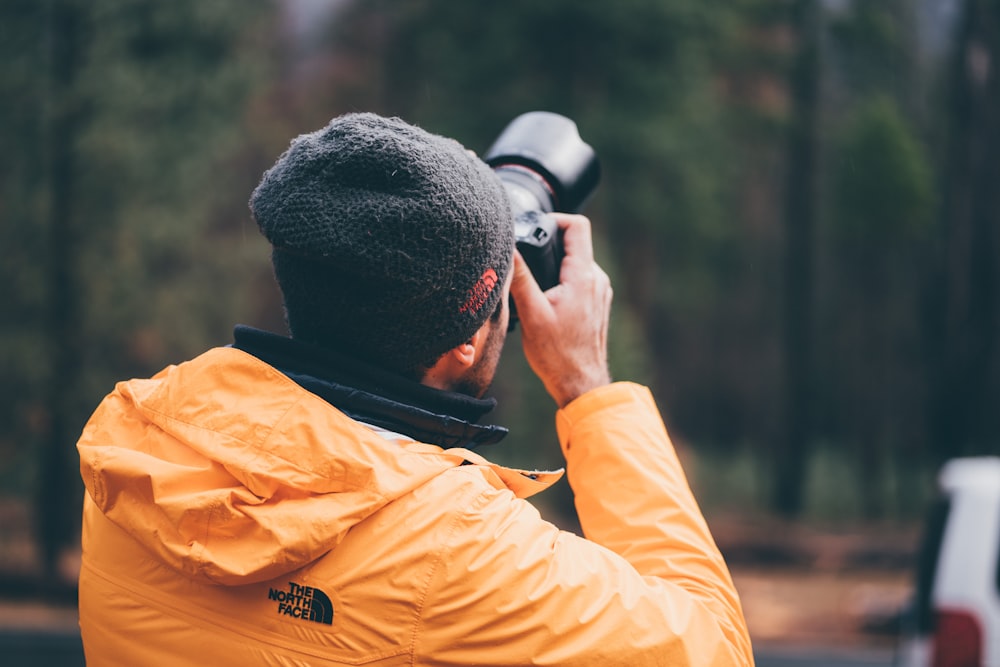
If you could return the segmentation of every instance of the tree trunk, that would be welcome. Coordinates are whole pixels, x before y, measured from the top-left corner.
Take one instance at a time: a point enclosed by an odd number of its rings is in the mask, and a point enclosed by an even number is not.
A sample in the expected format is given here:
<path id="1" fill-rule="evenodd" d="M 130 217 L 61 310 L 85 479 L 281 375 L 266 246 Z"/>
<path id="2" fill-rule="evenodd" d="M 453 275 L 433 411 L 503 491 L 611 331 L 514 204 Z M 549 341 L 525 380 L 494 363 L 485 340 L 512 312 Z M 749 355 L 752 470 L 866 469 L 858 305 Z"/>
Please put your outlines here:
<path id="1" fill-rule="evenodd" d="M 48 7 L 51 115 L 47 135 L 47 166 L 50 182 L 50 202 L 48 208 L 48 312 L 46 337 L 50 364 L 45 393 L 46 406 L 49 412 L 49 428 L 41 450 L 36 505 L 36 531 L 46 574 L 56 573 L 60 553 L 75 538 L 77 490 L 74 456 L 74 445 L 80 425 L 75 420 L 81 361 L 81 342 L 79 276 L 77 261 L 80 225 L 75 204 L 76 182 L 76 144 L 85 112 L 75 88 L 81 60 L 85 10 L 76 0 L 54 0 Z"/>
<path id="2" fill-rule="evenodd" d="M 953 74 L 954 88 L 951 108 L 949 154 L 945 196 L 942 325 L 933 409 L 934 417 L 932 449 L 936 463 L 958 455 L 995 451 L 998 432 L 996 409 L 998 395 L 996 347 L 998 331 L 998 288 L 996 224 L 1000 224 L 1000 95 L 1000 5 L 990 0 L 967 0 L 956 46 Z"/>
<path id="3" fill-rule="evenodd" d="M 811 337 L 813 268 L 813 241 L 816 205 L 817 137 L 819 90 L 819 7 L 815 0 L 796 0 L 793 20 L 798 42 L 798 49 L 790 83 L 792 110 L 787 166 L 785 210 L 784 308 L 783 315 L 784 347 L 784 425 L 776 446 L 774 461 L 775 469 L 772 503 L 773 509 L 786 516 L 795 516 L 802 510 L 810 431 L 809 413 L 812 393 L 811 370 Z"/>

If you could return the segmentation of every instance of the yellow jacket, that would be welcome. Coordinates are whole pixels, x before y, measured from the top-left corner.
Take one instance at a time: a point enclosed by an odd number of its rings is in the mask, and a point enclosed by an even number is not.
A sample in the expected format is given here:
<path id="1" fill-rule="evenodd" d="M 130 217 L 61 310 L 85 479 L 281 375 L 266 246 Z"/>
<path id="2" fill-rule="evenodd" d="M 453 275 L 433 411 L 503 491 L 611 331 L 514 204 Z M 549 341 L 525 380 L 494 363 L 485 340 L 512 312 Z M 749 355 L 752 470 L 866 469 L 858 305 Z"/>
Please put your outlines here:
<path id="1" fill-rule="evenodd" d="M 735 589 L 689 489 L 648 389 L 621 382 L 586 394 L 557 413 L 557 426 L 586 539 L 556 529 L 523 499 L 550 485 L 558 475 L 534 475 L 493 465 L 473 452 L 389 439 L 345 415 L 257 358 L 232 348 L 218 348 L 148 379 L 120 383 L 93 414 L 78 444 L 86 489 L 80 593 L 80 622 L 88 665 L 209 665 L 649 665 L 752 666 L 750 642 Z"/>

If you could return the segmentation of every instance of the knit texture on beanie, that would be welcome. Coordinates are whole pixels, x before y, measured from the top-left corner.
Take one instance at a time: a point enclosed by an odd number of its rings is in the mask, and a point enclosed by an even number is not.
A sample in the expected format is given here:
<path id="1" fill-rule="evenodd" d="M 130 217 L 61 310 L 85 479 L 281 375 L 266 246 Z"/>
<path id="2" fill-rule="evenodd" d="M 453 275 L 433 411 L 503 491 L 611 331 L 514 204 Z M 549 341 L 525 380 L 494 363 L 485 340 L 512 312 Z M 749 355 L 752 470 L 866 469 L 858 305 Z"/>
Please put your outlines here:
<path id="1" fill-rule="evenodd" d="M 365 113 L 338 117 L 322 130 L 298 137 L 265 175 L 250 199 L 250 207 L 259 228 L 272 245 L 275 274 L 283 294 L 287 319 L 293 338 L 354 355 L 391 370 L 406 371 L 429 366 L 446 351 L 468 340 L 494 312 L 502 295 L 502 286 L 511 268 L 514 239 L 512 212 L 502 185 L 491 169 L 453 140 L 432 134 L 399 120 Z"/>

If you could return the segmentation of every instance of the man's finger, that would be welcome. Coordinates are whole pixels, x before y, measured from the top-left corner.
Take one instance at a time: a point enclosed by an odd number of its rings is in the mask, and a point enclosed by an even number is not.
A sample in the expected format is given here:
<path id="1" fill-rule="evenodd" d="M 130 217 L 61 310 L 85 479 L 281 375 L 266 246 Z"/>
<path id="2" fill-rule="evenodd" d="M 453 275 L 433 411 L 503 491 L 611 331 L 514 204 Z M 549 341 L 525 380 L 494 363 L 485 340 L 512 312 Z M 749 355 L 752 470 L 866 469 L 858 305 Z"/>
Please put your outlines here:
<path id="1" fill-rule="evenodd" d="M 593 261 L 592 233 L 590 220 L 585 216 L 573 214 L 552 214 L 563 233 L 562 241 L 566 256 L 572 256 L 585 262 Z"/>
<path id="2" fill-rule="evenodd" d="M 530 320 L 538 313 L 551 308 L 543 292 L 537 283 L 527 264 L 519 252 L 515 251 L 514 256 L 514 269 L 510 291 L 512 297 L 517 304 L 518 317 L 523 320 Z"/>

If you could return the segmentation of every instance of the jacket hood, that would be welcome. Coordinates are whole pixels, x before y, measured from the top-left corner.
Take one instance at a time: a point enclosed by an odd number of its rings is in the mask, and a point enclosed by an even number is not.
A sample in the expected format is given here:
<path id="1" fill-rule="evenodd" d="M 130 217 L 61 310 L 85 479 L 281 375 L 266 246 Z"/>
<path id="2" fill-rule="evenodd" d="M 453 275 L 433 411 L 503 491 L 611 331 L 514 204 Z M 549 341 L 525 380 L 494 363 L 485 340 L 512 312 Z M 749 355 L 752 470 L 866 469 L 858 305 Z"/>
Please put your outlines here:
<path id="1" fill-rule="evenodd" d="M 528 473 L 497 467 L 469 450 L 441 448 L 412 441 L 389 441 L 301 387 L 280 372 L 252 356 L 232 348 L 216 348 L 187 363 L 169 367 L 151 379 L 122 381 L 93 414 L 78 443 L 83 481 L 91 498 L 103 513 L 167 565 L 193 578 L 234 585 L 265 581 L 304 566 L 337 546 L 352 526 L 446 470 L 467 462 L 491 468 L 498 482 L 524 498 L 551 485 L 562 473 Z"/>

